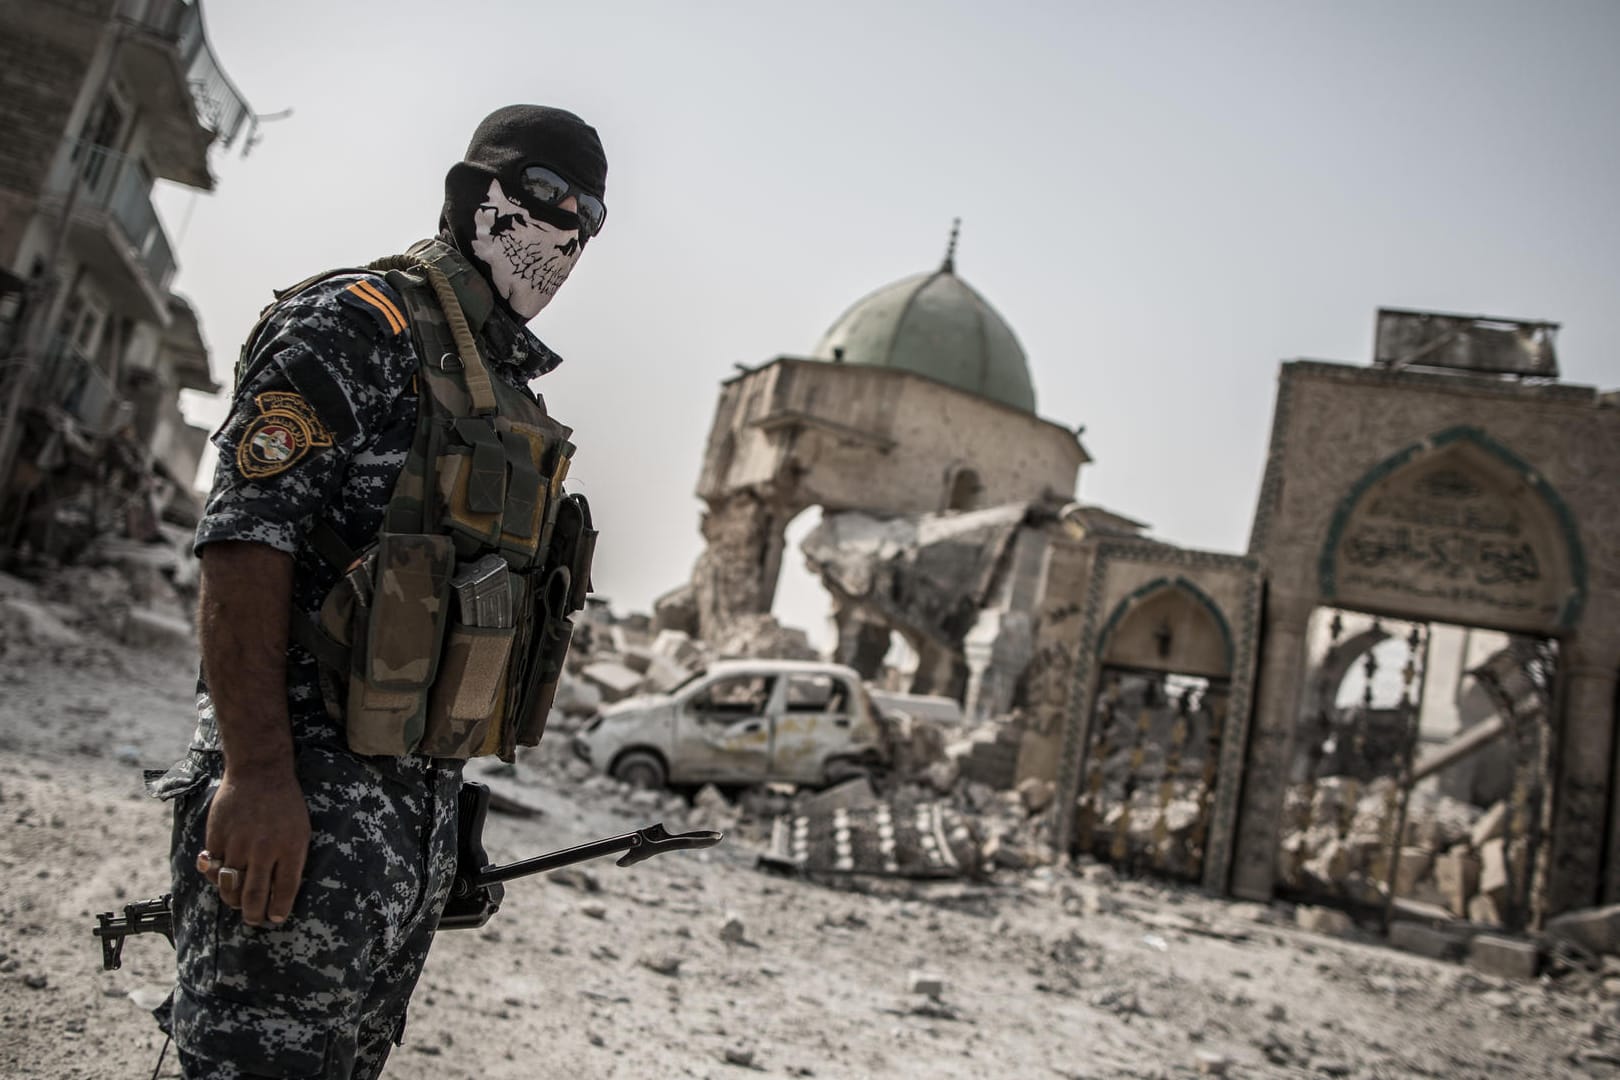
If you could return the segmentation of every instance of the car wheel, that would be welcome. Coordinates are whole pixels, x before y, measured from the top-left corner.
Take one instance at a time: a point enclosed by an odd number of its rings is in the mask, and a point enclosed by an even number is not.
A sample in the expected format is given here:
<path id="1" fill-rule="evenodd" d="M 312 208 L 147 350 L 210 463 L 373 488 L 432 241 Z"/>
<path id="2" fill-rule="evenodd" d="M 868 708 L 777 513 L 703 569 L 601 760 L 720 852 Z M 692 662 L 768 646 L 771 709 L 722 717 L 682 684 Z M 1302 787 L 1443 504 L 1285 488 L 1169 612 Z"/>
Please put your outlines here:
<path id="1" fill-rule="evenodd" d="M 663 762 L 656 754 L 646 751 L 631 751 L 624 754 L 614 763 L 612 774 L 615 778 L 637 789 L 662 789 L 667 783 L 667 771 Z"/>
<path id="2" fill-rule="evenodd" d="M 876 771 L 868 764 L 847 757 L 830 759 L 824 767 L 824 786 L 833 786 L 846 781 L 862 777 L 870 779 L 874 777 Z"/>

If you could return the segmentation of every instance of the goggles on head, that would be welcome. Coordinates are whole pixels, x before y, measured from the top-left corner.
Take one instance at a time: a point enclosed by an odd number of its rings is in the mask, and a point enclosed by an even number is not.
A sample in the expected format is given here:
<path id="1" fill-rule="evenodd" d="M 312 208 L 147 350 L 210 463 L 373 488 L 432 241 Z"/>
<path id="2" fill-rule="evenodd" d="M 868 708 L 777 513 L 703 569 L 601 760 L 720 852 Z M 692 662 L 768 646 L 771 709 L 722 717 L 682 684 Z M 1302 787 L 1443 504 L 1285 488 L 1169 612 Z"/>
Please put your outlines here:
<path id="1" fill-rule="evenodd" d="M 606 208 L 601 199 L 576 185 L 548 167 L 532 163 L 521 170 L 519 176 L 522 192 L 541 205 L 555 207 L 571 195 L 575 198 L 577 207 L 575 214 L 579 221 L 583 237 L 588 238 L 599 233 L 605 220 Z"/>

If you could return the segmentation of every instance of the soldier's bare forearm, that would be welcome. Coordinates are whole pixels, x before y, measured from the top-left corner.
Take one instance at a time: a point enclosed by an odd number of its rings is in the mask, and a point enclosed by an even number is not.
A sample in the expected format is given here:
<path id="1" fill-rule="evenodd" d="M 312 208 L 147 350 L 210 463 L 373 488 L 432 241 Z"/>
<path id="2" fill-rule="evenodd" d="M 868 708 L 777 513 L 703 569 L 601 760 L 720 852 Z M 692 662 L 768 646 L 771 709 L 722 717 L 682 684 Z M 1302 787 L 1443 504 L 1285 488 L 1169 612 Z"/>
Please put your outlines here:
<path id="1" fill-rule="evenodd" d="M 267 545 L 244 542 L 218 542 L 202 548 L 199 608 L 199 638 L 203 670 L 214 706 L 227 769 L 240 774 L 249 772 L 292 773 L 293 747 L 286 695 L 286 656 L 293 565 L 291 557 Z"/>

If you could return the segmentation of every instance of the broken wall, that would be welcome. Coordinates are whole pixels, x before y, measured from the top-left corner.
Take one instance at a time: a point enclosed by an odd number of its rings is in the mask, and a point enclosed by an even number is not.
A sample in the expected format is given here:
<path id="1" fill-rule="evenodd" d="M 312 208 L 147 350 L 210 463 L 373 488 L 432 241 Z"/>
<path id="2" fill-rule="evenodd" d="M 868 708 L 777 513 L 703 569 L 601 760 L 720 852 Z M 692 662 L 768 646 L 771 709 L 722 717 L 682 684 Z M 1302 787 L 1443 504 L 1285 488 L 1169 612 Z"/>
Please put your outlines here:
<path id="1" fill-rule="evenodd" d="M 1620 898 L 1620 749 L 1614 737 L 1615 676 L 1620 663 L 1620 530 L 1620 409 L 1591 388 L 1462 375 L 1388 371 L 1314 362 L 1294 362 L 1282 366 L 1269 457 L 1249 549 L 1268 568 L 1267 629 L 1249 771 L 1254 776 L 1284 776 L 1294 752 L 1308 619 L 1319 605 L 1356 607 L 1423 621 L 1437 620 L 1556 638 L 1561 645 L 1561 714 L 1554 719 L 1557 793 L 1548 912 Z M 1270 895 L 1280 835 L 1282 784 L 1251 783 L 1246 793 L 1236 889 L 1245 896 Z"/>
<path id="2" fill-rule="evenodd" d="M 1089 765 L 1094 710 L 1106 671 L 1126 671 L 1118 662 L 1127 659 L 1168 675 L 1183 675 L 1176 666 L 1220 648 L 1227 674 L 1218 688 L 1222 731 L 1208 782 L 1212 795 L 1202 827 L 1202 881 L 1209 889 L 1225 891 L 1231 864 L 1256 659 L 1262 585 L 1259 563 L 1246 557 L 1196 551 L 1143 540 L 1105 540 L 1094 543 L 1089 566 L 1074 548 L 1062 544 L 1053 551 L 1058 570 L 1050 574 L 1043 609 L 1059 616 L 1053 626 L 1075 634 L 1071 679 L 1030 681 L 1043 688 L 1032 739 L 1027 737 L 1019 768 L 1020 777 L 1055 777 L 1057 784 L 1054 837 L 1060 851 L 1068 851 L 1076 837 L 1078 802 Z M 1219 644 L 1189 634 L 1182 651 L 1144 657 L 1135 653 L 1132 615 L 1152 608 L 1167 591 L 1187 594 L 1209 614 L 1209 625 Z M 1084 589 L 1077 597 L 1069 591 L 1083 581 Z M 1059 720 L 1057 732 L 1045 731 L 1055 718 Z M 1063 604 L 1077 604 L 1072 618 Z"/>
<path id="3" fill-rule="evenodd" d="M 973 508 L 1053 497 L 1067 502 L 1075 489 L 1081 464 L 1089 460 L 1073 430 L 910 372 L 868 366 L 782 358 L 723 383 L 696 492 L 707 504 L 704 532 L 708 545 L 693 576 L 701 633 L 707 637 L 734 615 L 769 612 L 774 597 L 787 524 L 803 509 L 818 505 L 830 512 L 861 511 L 880 517 L 928 513 L 961 506 L 962 493 L 971 487 Z"/>

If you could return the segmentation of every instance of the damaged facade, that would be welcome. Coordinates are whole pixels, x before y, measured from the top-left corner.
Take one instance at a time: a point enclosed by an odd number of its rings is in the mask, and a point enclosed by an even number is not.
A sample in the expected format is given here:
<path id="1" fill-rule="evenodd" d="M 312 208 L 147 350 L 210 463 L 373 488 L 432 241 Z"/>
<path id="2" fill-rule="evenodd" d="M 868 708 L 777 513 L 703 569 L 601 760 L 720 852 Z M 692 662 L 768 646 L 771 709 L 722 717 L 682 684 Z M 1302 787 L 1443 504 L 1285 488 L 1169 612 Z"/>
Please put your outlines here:
<path id="1" fill-rule="evenodd" d="M 834 658 L 874 678 L 897 632 L 920 658 L 908 690 L 954 696 L 972 720 L 998 720 L 1010 749 L 999 783 L 1052 785 L 1046 832 L 1055 848 L 1257 900 L 1281 894 L 1381 918 L 1527 929 L 1560 912 L 1620 900 L 1620 743 L 1615 736 L 1616 671 L 1620 664 L 1619 399 L 1558 381 L 1550 324 L 1380 311 L 1377 358 L 1370 367 L 1302 361 L 1282 365 L 1266 474 L 1246 554 L 1204 552 L 1153 541 L 1139 522 L 1074 500 L 1080 466 L 1090 460 L 1073 429 L 1038 418 L 1026 362 L 1009 328 L 955 273 L 950 255 L 941 268 L 873 292 L 838 320 L 809 359 L 781 358 L 724 383 L 698 487 L 708 545 L 688 586 L 661 601 L 659 619 L 706 636 L 770 610 L 789 520 L 811 505 L 824 512 L 801 552 L 831 594 L 839 636 Z"/>
<path id="2" fill-rule="evenodd" d="M 189 304 L 169 289 L 177 267 L 171 240 L 152 204 L 153 186 L 160 178 L 206 192 L 215 185 L 207 157 L 215 143 L 230 144 L 252 119 L 247 106 L 212 56 L 197 3 L 178 0 L 57 0 L 7 7 L 0 17 L 0 64 L 7 90 L 0 112 L 0 135 L 7 147 L 0 184 L 0 352 L 6 356 L 0 450 L 0 549 L 71 558 L 99 533 L 156 538 L 160 519 L 189 527 L 200 510 L 193 485 L 208 433 L 185 422 L 179 408 L 179 391 L 216 392 L 197 318 Z"/>
<path id="3" fill-rule="evenodd" d="M 737 620 L 769 614 L 781 568 L 787 524 L 805 508 L 821 507 L 824 523 L 804 549 L 832 595 L 839 640 L 834 658 L 874 677 L 898 632 L 919 656 L 908 690 L 986 700 L 988 714 L 1003 712 L 1011 699 L 1006 672 L 1023 668 L 1030 645 L 1027 611 L 1038 589 L 1043 522 L 1053 521 L 1071 500 L 1080 468 L 1089 458 L 1074 429 L 1039 417 L 1025 356 L 1006 323 L 955 271 L 950 254 L 938 270 L 905 278 L 864 298 L 841 317 L 808 358 L 781 357 L 724 383 L 698 485 L 706 544 L 689 586 L 660 601 L 660 620 L 713 640 Z"/>

